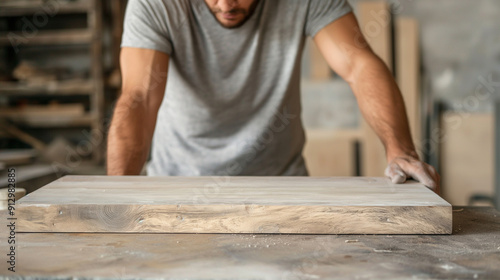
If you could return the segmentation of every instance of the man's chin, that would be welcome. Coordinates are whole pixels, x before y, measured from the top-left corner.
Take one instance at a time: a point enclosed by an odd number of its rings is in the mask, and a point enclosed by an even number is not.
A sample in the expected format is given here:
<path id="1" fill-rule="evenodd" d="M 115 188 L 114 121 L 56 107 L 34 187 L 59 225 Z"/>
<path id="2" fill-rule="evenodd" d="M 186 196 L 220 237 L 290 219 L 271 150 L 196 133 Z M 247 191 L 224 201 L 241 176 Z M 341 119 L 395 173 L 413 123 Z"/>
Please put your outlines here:
<path id="1" fill-rule="evenodd" d="M 228 29 L 240 27 L 245 21 L 245 19 L 235 20 L 230 20 L 222 19 L 218 18 L 218 22 L 221 23 L 219 24 L 225 28 L 229 28 Z"/>

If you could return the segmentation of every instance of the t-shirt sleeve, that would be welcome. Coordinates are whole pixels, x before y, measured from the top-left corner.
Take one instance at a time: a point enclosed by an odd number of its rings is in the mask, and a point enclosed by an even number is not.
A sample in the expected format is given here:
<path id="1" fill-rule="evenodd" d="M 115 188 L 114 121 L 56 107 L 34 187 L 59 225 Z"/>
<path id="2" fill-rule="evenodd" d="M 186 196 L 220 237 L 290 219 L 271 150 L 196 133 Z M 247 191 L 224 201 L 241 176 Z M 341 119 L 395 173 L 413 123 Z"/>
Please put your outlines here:
<path id="1" fill-rule="evenodd" d="M 127 6 L 124 21 L 124 28 L 122 38 L 121 47 L 128 47 L 152 49 L 160 51 L 170 55 L 173 49 L 166 21 L 167 15 L 165 11 L 165 6 L 162 5 L 162 1 L 154 0 L 129 0 Z"/>
<path id="2" fill-rule="evenodd" d="M 307 18 L 305 29 L 306 35 L 313 37 L 322 29 L 332 22 L 341 17 L 352 11 L 352 9 L 347 0 L 310 0 L 309 3 Z"/>

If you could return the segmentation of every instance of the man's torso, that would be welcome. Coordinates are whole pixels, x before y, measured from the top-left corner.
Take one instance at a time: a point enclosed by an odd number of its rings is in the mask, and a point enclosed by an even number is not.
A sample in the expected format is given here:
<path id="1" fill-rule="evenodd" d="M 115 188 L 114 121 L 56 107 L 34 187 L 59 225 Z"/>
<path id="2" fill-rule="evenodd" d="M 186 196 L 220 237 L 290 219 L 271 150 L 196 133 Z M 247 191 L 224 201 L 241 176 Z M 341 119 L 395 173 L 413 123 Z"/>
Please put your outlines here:
<path id="1" fill-rule="evenodd" d="M 159 112 L 152 147 L 152 159 L 148 166 L 148 175 L 307 175 L 302 153 L 305 138 L 300 116 L 300 62 L 306 35 L 305 28 L 309 7 L 298 0 L 260 0 L 252 16 L 240 28 L 226 29 L 219 24 L 203 1 L 175 0 L 158 0 L 152 4 L 158 15 L 157 24 L 168 33 L 170 48 L 170 62 L 165 96 Z"/>

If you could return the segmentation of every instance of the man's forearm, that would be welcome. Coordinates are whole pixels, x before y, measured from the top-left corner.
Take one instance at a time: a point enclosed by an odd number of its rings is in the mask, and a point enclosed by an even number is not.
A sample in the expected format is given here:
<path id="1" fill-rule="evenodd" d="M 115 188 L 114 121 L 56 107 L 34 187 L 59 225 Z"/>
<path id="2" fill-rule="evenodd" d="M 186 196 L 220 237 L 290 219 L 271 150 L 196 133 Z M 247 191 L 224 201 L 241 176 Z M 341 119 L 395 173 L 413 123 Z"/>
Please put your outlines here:
<path id="1" fill-rule="evenodd" d="M 117 104 L 109 131 L 107 157 L 107 175 L 139 175 L 147 159 L 154 130 L 154 126 L 148 125 L 155 122 L 147 119 L 152 117 L 148 115 L 148 110 L 144 103 L 139 101 L 132 102 L 125 100 L 120 100 Z"/>
<path id="2" fill-rule="evenodd" d="M 147 49 L 123 47 L 121 51 L 120 58 L 122 77 L 122 92 L 116 106 L 108 137 L 107 171 L 108 175 L 139 175 L 147 159 L 156 123 L 157 115 L 164 96 L 169 62 L 169 56 L 158 51 Z"/>
<path id="3" fill-rule="evenodd" d="M 373 56 L 363 61 L 356 69 L 351 86 L 358 101 L 359 106 L 364 117 L 368 124 L 372 127 L 383 143 L 386 150 L 387 158 L 389 162 L 396 157 L 404 155 L 410 155 L 418 158 L 410 133 L 406 111 L 403 99 L 396 83 L 390 72 L 383 62 L 377 57 Z"/>
<path id="4" fill-rule="evenodd" d="M 410 176 L 439 193 L 439 175 L 433 167 L 419 160 L 411 137 L 404 103 L 400 92 L 390 72 L 383 62 L 375 55 L 362 35 L 358 24 L 353 13 L 349 13 L 330 24 L 317 33 L 314 39 L 318 47 L 333 70 L 348 82 L 357 98 L 358 104 L 365 119 L 374 130 L 385 146 L 388 163 L 385 173 L 395 183 L 404 183 Z"/>
<path id="5" fill-rule="evenodd" d="M 407 118 L 405 106 L 402 96 L 394 79 L 384 63 L 376 56 L 370 55 L 362 62 L 358 63 L 350 81 L 351 86 L 355 94 L 362 113 L 365 119 L 375 131 L 383 143 L 386 150 L 388 165 L 384 173 L 390 178 L 393 183 L 404 183 L 408 178 L 412 178 L 420 182 L 438 193 L 440 192 L 439 185 L 440 180 L 439 175 L 433 167 L 419 160 L 414 144 L 412 140 Z"/>

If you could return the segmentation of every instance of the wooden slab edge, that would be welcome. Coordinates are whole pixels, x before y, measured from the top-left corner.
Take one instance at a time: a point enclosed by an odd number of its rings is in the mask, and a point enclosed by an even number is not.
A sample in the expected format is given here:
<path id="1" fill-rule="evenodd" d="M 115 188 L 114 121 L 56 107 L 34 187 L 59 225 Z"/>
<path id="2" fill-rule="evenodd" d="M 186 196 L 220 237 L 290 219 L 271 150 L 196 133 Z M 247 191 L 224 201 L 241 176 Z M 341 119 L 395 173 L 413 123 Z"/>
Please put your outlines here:
<path id="1" fill-rule="evenodd" d="M 240 205 L 85 205 L 33 205 L 27 206 L 19 205 L 18 209 L 19 225 L 18 232 L 84 232 L 101 233 L 105 232 L 120 233 L 271 233 L 302 234 L 452 234 L 452 206 L 395 206 L 391 207 L 371 206 L 287 206 L 242 204 Z"/>

